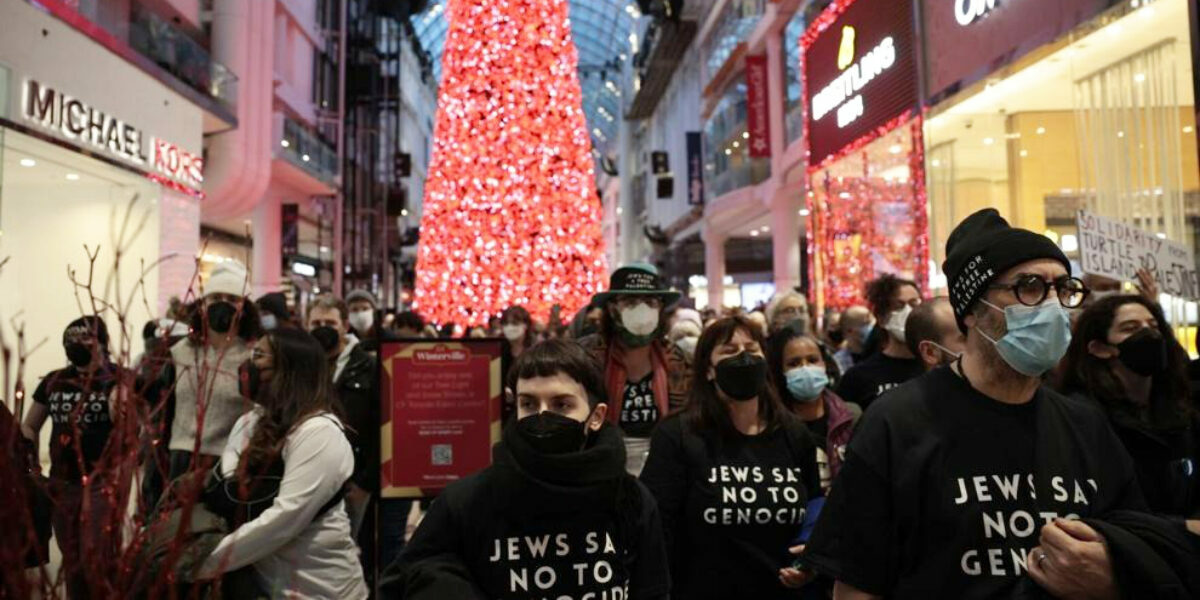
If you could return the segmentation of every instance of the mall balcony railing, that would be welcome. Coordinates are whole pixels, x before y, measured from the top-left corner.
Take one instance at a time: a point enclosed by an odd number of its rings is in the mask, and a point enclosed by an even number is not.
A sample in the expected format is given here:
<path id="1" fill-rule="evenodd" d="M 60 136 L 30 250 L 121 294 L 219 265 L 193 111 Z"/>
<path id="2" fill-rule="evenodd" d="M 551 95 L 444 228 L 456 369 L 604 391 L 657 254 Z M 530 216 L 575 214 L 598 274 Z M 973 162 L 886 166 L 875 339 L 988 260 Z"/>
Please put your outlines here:
<path id="1" fill-rule="evenodd" d="M 707 196 L 706 202 L 711 201 L 723 195 L 745 187 L 761 183 L 770 178 L 770 159 L 766 158 L 750 159 L 735 167 L 731 167 L 706 179 L 705 192 Z"/>
<path id="2" fill-rule="evenodd" d="M 329 185 L 335 185 L 338 172 L 338 158 L 336 150 L 318 135 L 295 120 L 284 117 L 282 135 L 280 142 L 280 155 L 297 167 Z"/>
<path id="3" fill-rule="evenodd" d="M 123 10 L 114 14 L 111 5 L 106 6 L 106 0 L 78 0 L 77 12 L 125 43 L 135 51 L 189 87 L 215 101 L 232 114 L 236 114 L 238 78 L 230 69 L 213 59 L 208 50 L 185 33 L 183 29 L 134 1 L 125 15 Z"/>
<path id="4" fill-rule="evenodd" d="M 707 89 L 714 84 L 714 79 L 730 70 L 729 61 L 739 56 L 738 49 L 746 40 L 753 31 L 766 9 L 767 0 L 730 0 L 724 7 L 713 28 L 712 32 L 703 42 L 700 49 L 703 65 L 702 86 Z"/>

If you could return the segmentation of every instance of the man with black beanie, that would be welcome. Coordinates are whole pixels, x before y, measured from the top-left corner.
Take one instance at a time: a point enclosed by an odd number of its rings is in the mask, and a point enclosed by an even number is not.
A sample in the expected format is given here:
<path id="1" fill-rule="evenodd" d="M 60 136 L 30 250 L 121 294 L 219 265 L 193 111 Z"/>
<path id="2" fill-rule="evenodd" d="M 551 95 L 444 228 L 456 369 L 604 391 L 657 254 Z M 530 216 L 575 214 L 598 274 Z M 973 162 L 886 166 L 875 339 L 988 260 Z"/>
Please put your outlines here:
<path id="1" fill-rule="evenodd" d="M 1048 575 L 1070 569 L 1077 558 L 1056 550 L 1072 544 L 1045 545 L 1045 540 L 1079 539 L 1082 529 L 1060 520 L 1094 516 L 1116 509 L 1141 509 L 1145 506 L 1129 458 L 1103 416 L 1096 408 L 1064 397 L 1042 386 L 1041 378 L 1065 353 L 1070 337 L 1067 309 L 1081 302 L 1088 290 L 1070 275 L 1070 264 L 1062 251 L 1045 236 L 1011 226 L 992 208 L 970 215 L 949 235 L 944 266 L 956 322 L 968 339 L 961 359 L 921 376 L 884 396 L 863 416 L 802 561 L 835 579 L 842 598 L 1009 598 L 1037 594 Z"/>

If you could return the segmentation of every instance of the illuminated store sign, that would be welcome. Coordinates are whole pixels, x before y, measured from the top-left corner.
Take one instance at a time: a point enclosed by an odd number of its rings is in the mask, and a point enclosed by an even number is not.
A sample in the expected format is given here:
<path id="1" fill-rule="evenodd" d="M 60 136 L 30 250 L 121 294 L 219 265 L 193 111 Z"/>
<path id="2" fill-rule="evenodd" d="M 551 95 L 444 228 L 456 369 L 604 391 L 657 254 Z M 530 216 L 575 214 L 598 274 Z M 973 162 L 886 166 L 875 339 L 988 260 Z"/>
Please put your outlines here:
<path id="1" fill-rule="evenodd" d="M 863 137 L 877 133 L 877 129 L 917 106 L 918 94 L 912 3 L 892 0 L 840 0 L 835 2 L 812 23 L 800 40 L 804 52 L 803 71 L 808 96 L 807 127 L 810 165 L 814 166 Z"/>
<path id="2" fill-rule="evenodd" d="M 23 117 L 40 127 L 88 149 L 95 150 L 196 189 L 200 188 L 203 182 L 203 159 L 167 141 L 147 137 L 142 130 L 76 98 L 33 80 L 25 80 L 23 99 Z"/>
<path id="3" fill-rule="evenodd" d="M 981 18 L 996 7 L 998 0 L 954 0 L 954 12 L 956 20 L 961 26 L 967 26 L 976 20 Z"/>
<path id="4" fill-rule="evenodd" d="M 856 63 L 852 63 L 840 76 L 814 96 L 812 108 L 814 120 L 822 120 L 831 110 L 838 109 L 837 122 L 839 128 L 844 127 L 863 115 L 865 111 L 863 97 L 858 93 L 887 69 L 891 68 L 896 63 L 896 52 L 894 40 L 889 35 Z M 840 56 L 845 55 L 844 49 L 848 47 L 852 48 L 855 32 L 852 27 L 844 27 L 843 32 L 843 41 Z M 839 57 L 839 64 L 844 61 Z"/>

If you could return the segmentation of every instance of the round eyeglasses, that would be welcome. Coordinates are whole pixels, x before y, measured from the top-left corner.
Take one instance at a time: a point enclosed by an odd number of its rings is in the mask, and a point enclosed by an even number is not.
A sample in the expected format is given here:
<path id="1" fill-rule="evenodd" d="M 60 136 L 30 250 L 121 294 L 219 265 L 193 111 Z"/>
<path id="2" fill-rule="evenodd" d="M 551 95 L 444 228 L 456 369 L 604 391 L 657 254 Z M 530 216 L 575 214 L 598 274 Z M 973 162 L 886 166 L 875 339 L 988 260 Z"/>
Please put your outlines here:
<path id="1" fill-rule="evenodd" d="M 988 289 L 1001 289 L 1011 291 L 1020 303 L 1027 306 L 1037 306 L 1044 302 L 1048 295 L 1051 288 L 1055 289 L 1059 301 L 1064 308 L 1078 308 L 1091 291 L 1079 278 L 1064 276 L 1049 282 L 1038 275 L 1028 274 L 1020 277 L 1013 283 L 999 283 L 990 285 Z"/>

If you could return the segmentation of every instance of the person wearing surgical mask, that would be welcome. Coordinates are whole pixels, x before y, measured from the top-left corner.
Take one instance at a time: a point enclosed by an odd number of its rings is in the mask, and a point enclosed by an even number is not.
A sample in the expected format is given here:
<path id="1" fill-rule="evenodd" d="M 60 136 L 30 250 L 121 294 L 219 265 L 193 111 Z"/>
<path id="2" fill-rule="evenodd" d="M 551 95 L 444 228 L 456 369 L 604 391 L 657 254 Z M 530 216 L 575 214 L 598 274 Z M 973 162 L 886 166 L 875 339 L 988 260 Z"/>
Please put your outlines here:
<path id="1" fill-rule="evenodd" d="M 966 338 L 958 329 L 951 306 L 947 298 L 936 298 L 923 303 L 913 310 L 907 321 L 905 338 L 909 350 L 921 360 L 926 371 L 951 364 L 960 357 L 964 349 Z"/>
<path id="2" fill-rule="evenodd" d="M 377 357 L 380 342 L 392 338 L 390 333 L 380 328 L 376 321 L 376 314 L 379 309 L 379 304 L 374 294 L 364 289 L 358 289 L 347 294 L 345 300 L 348 310 L 347 320 L 351 333 L 359 339 L 364 350 Z"/>
<path id="3" fill-rule="evenodd" d="M 518 358 L 522 353 L 533 345 L 535 341 L 535 330 L 532 318 L 528 310 L 521 306 L 515 305 L 504 310 L 501 316 L 501 333 L 508 345 L 509 356 L 511 360 Z"/>
<path id="4" fill-rule="evenodd" d="M 330 366 L 329 372 L 334 392 L 339 400 L 347 430 L 347 435 L 355 454 L 355 469 L 346 489 L 346 506 L 352 525 L 352 531 L 364 551 L 362 557 L 367 574 L 373 573 L 376 558 L 374 512 L 368 510 L 372 497 L 378 490 L 378 469 L 371 467 L 372 458 L 379 454 L 378 426 L 379 392 L 377 361 L 363 349 L 359 340 L 349 333 L 348 308 L 345 302 L 331 294 L 322 294 L 308 304 L 305 324 L 306 328 L 322 347 Z M 404 527 L 401 522 L 397 533 L 393 520 L 384 518 L 379 529 L 379 547 L 389 550 L 393 558 L 403 542 Z M 378 512 L 385 517 L 407 513 L 412 501 L 401 499 L 382 499 Z"/>
<path id="5" fill-rule="evenodd" d="M 1200 515 L 1200 418 L 1190 402 L 1186 352 L 1178 342 L 1159 305 L 1141 296 L 1122 295 L 1103 299 L 1090 305 L 1079 318 L 1064 363 L 1064 392 L 1101 407 L 1133 460 L 1141 487 L 1151 511 L 1189 519 Z"/>
<path id="6" fill-rule="evenodd" d="M 663 420 L 653 433 L 650 454 L 640 478 L 657 498 L 672 559 L 671 577 L 675 598 L 694 600 L 722 600 L 734 598 L 781 600 L 801 597 L 796 590 L 810 582 L 812 573 L 796 567 L 795 560 L 803 546 L 809 526 L 818 517 L 823 496 L 815 442 L 805 426 L 781 403 L 765 355 L 765 340 L 759 325 L 742 316 L 721 318 L 703 332 L 697 344 L 691 391 L 686 409 Z"/>
<path id="7" fill-rule="evenodd" d="M 609 409 L 607 419 L 620 427 L 625 435 L 627 467 L 631 474 L 639 474 L 649 449 L 650 437 L 655 425 L 664 417 L 682 407 L 687 396 L 691 358 L 682 348 L 666 339 L 666 309 L 680 299 L 680 294 L 667 288 L 653 265 L 635 263 L 617 269 L 611 276 L 609 290 L 596 295 L 591 304 L 603 307 L 600 333 L 579 339 L 580 344 L 589 351 L 604 374 L 607 388 Z"/>
<path id="8" fill-rule="evenodd" d="M 170 350 L 170 358 L 145 396 L 153 408 L 174 407 L 169 432 L 169 456 L 168 481 L 192 470 L 206 469 L 219 458 L 233 425 L 248 408 L 248 403 L 238 393 L 237 366 L 249 357 L 253 341 L 263 334 L 257 305 L 245 295 L 250 288 L 248 272 L 240 262 L 229 261 L 218 265 L 202 286 L 203 295 L 191 316 L 191 331 L 188 337 L 174 344 Z"/>
<path id="9" fill-rule="evenodd" d="M 884 333 L 881 350 L 846 371 L 837 388 L 838 395 L 848 401 L 858 404 L 865 410 L 882 394 L 921 374 L 924 370 L 923 364 L 911 351 L 905 343 L 905 328 L 908 317 L 912 310 L 920 305 L 922 300 L 917 284 L 890 274 L 885 274 L 867 284 L 866 297 L 878 326 Z"/>
<path id="10" fill-rule="evenodd" d="M 354 452 L 341 419 L 327 349 L 312 335 L 296 328 L 279 328 L 258 339 L 251 354 L 236 368 L 240 395 L 251 408 L 236 421 L 218 460 L 207 477 L 201 498 L 208 509 L 221 517 L 231 530 L 223 536 L 197 569 L 197 579 L 207 580 L 248 567 L 259 594 L 238 596 L 277 600 L 296 598 L 331 598 L 365 600 L 369 596 L 345 504 L 346 485 L 355 468 Z"/>
<path id="11" fill-rule="evenodd" d="M 506 379 L 506 394 L 514 397 L 518 418 L 507 423 L 500 441 L 494 447 L 492 465 L 447 486 L 434 501 L 398 560 L 384 572 L 379 598 L 497 599 L 554 598 L 638 598 L 665 600 L 670 596 L 669 565 L 658 507 L 648 490 L 626 471 L 620 428 L 607 420 L 607 397 L 603 376 L 591 356 L 573 340 L 555 339 L 538 343 L 515 360 Z M 528 579 L 518 583 L 518 573 L 529 573 Z"/>
<path id="12" fill-rule="evenodd" d="M 1042 376 L 1064 357 L 1072 337 L 1067 313 L 1087 296 L 1087 287 L 1071 274 L 1070 262 L 1058 246 L 1040 233 L 1010 226 L 995 209 L 985 209 L 969 216 L 949 234 L 943 267 L 957 326 L 967 338 L 963 354 L 947 368 L 937 368 L 894 389 L 866 410 L 847 449 L 846 458 L 802 557 L 807 565 L 836 579 L 834 595 L 840 598 L 1007 598 L 1045 595 L 1038 587 L 1064 598 L 1117 597 L 1108 547 L 1087 520 L 1122 510 L 1146 510 L 1133 463 L 1103 414 L 1092 405 L 1062 396 L 1043 384 Z M 1078 564 L 1099 565 L 1085 577 L 1078 577 Z M 1004 520 L 1003 533 L 992 526 Z"/>
<path id="13" fill-rule="evenodd" d="M 786 407 L 804 423 L 813 437 L 817 450 L 817 463 L 821 478 L 821 489 L 827 493 L 844 459 L 846 446 L 863 411 L 858 405 L 843 400 L 832 391 L 840 377 L 838 367 L 827 347 L 813 336 L 800 329 L 788 326 L 778 331 L 768 340 L 767 361 L 779 396 Z"/>

